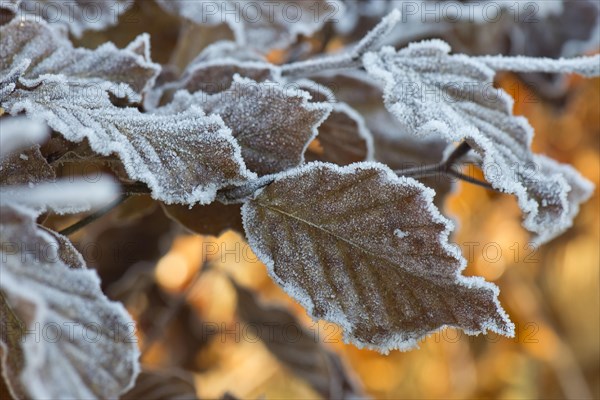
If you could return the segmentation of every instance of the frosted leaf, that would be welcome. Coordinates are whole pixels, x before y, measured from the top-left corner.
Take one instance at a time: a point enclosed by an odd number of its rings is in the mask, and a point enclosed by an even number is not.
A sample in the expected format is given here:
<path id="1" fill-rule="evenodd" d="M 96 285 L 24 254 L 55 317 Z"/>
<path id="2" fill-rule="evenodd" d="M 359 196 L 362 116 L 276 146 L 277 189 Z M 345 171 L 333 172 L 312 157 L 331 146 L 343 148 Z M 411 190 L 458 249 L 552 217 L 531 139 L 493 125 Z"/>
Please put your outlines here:
<path id="1" fill-rule="evenodd" d="M 35 184 L 47 181 L 53 181 L 55 177 L 54 169 L 48 163 L 39 150 L 39 145 L 35 145 L 27 149 L 19 151 L 1 159 L 0 160 L 0 185 L 22 185 L 30 183 Z"/>
<path id="2" fill-rule="evenodd" d="M 55 249 L 59 246 L 51 235 L 35 226 L 36 214 L 16 206 L 1 205 L 0 209 L 2 238 L 1 249 L 0 316 L 3 329 L 0 339 L 1 359 L 6 380 L 14 396 L 20 398 L 114 398 L 131 386 L 139 368 L 137 347 L 134 334 L 134 323 L 122 305 L 109 301 L 101 291 L 98 277 L 95 271 L 84 269 L 71 269 L 59 258 L 48 260 L 48 249 Z M 15 244 L 27 246 L 27 251 L 14 252 Z"/>
<path id="3" fill-rule="evenodd" d="M 291 313 L 284 308 L 279 306 L 262 304 L 251 291 L 233 283 L 237 294 L 237 315 L 248 324 L 248 330 L 257 334 L 272 354 L 285 366 L 290 369 L 293 373 L 307 382 L 320 394 L 327 399 L 358 399 L 362 397 L 359 389 L 348 374 L 338 355 L 329 351 L 322 345 L 316 332 L 307 330 Z"/>
<path id="4" fill-rule="evenodd" d="M 160 66 L 151 62 L 149 54 L 149 35 L 139 35 L 126 49 L 118 49 L 109 41 L 96 49 L 74 48 L 64 32 L 41 20 L 21 19 L 16 18 L 7 25 L 0 27 L 0 75 L 6 74 L 28 60 L 30 64 L 18 80 L 24 85 L 30 87 L 38 85 L 46 74 L 63 74 L 70 83 L 87 84 L 91 93 L 100 86 L 109 88 L 118 97 L 128 97 L 133 101 L 140 101 L 142 93 L 152 86 L 160 70 Z"/>
<path id="5" fill-rule="evenodd" d="M 332 111 L 328 118 L 319 126 L 319 132 L 314 145 L 309 146 L 306 156 L 308 161 L 321 161 L 330 162 L 340 165 L 346 165 L 355 162 L 372 160 L 373 156 L 373 137 L 362 116 L 348 104 L 336 100 L 332 91 L 326 87 L 315 82 L 307 80 L 303 80 L 294 83 L 311 95 L 313 101 L 327 102 L 331 105 Z"/>
<path id="6" fill-rule="evenodd" d="M 201 106 L 207 114 L 218 114 L 231 129 L 242 149 L 242 155 L 249 169 L 260 175 L 265 175 L 282 171 L 295 167 L 304 161 L 304 151 L 317 134 L 317 129 L 330 113 L 331 108 L 330 104 L 309 102 L 310 96 L 307 92 L 269 81 L 260 83 L 236 75 L 230 90 L 209 96 L 198 92 L 194 98 L 202 100 Z"/>
<path id="7" fill-rule="evenodd" d="M 587 77 L 593 77 L 600 76 L 600 55 L 582 57 L 578 57 L 566 59 L 535 58 L 523 56 L 516 56 L 512 57 L 506 56 L 487 56 L 473 57 L 474 60 L 478 61 L 495 70 L 500 70 L 518 72 L 568 73 L 575 73 Z"/>
<path id="8" fill-rule="evenodd" d="M 111 177 L 102 176 L 91 180 L 83 178 L 58 180 L 54 182 L 38 183 L 40 184 L 29 183 L 21 185 L 0 186 L 1 203 L 8 202 L 29 207 L 40 213 L 51 210 L 58 214 L 67 214 L 83 212 L 95 208 L 106 205 L 118 196 L 118 188 Z"/>
<path id="9" fill-rule="evenodd" d="M 471 335 L 491 331 L 511 336 L 515 329 L 497 301 L 498 288 L 480 278 L 463 277 L 460 273 L 466 263 L 455 246 L 448 243 L 451 225 L 432 204 L 433 192 L 411 178 L 399 178 L 384 165 L 372 163 L 359 163 L 344 167 L 321 163 L 312 163 L 278 176 L 273 183 L 258 192 L 242 208 L 245 231 L 253 251 L 266 265 L 272 277 L 316 319 L 323 319 L 342 325 L 346 340 L 358 346 L 385 352 L 394 349 L 407 350 L 416 347 L 419 340 L 446 326 L 459 327 Z M 400 239 L 394 232 L 399 229 L 407 235 Z"/>
<path id="10" fill-rule="evenodd" d="M 566 181 L 570 189 L 567 195 L 567 201 L 569 205 L 567 219 L 569 224 L 565 229 L 571 228 L 574 218 L 579 214 L 580 206 L 591 198 L 595 188 L 593 183 L 582 177 L 580 173 L 571 166 L 567 164 L 562 164 L 552 159 L 542 155 L 535 155 L 535 161 L 539 168 L 540 175 L 549 175 L 560 174 Z M 539 244 L 548 242 L 560 235 L 563 231 L 553 230 L 538 233 L 538 236 L 534 238 L 534 242 Z"/>
<path id="11" fill-rule="evenodd" d="M 236 74 L 261 82 L 266 80 L 275 81 L 279 79 L 279 68 L 263 61 L 242 61 L 232 58 L 204 59 L 202 53 L 198 58 L 189 65 L 184 72 L 179 80 L 169 82 L 154 89 L 146 102 L 147 108 L 152 108 L 171 100 L 174 94 L 179 90 L 184 89 L 192 93 L 200 91 L 210 94 L 220 93 L 229 89 L 233 83 L 233 79 Z"/>
<path id="12" fill-rule="evenodd" d="M 184 205 L 163 205 L 165 212 L 169 217 L 182 225 L 193 233 L 204 235 L 211 235 L 217 237 L 229 229 L 239 233 L 243 233 L 243 228 L 241 216 L 241 206 L 238 204 L 223 204 L 219 202 L 214 202 L 208 205 L 197 205 L 190 208 Z"/>
<path id="13" fill-rule="evenodd" d="M 529 230 L 543 236 L 556 236 L 572 225 L 572 211 L 567 197 L 570 187 L 561 173 L 551 174 L 539 173 L 539 166 L 530 149 L 533 131 L 526 119 L 512 115 L 513 100 L 506 92 L 493 88 L 494 71 L 476 59 L 472 59 L 464 55 L 449 55 L 450 47 L 439 39 L 412 44 L 397 52 L 388 46 L 377 53 L 368 53 L 363 59 L 367 72 L 384 83 L 384 101 L 387 108 L 398 120 L 405 131 L 418 135 L 438 135 L 451 142 L 466 140 L 482 158 L 482 167 L 486 180 L 496 189 L 516 195 L 521 209 L 525 214 L 524 226 Z"/>
<path id="14" fill-rule="evenodd" d="M 338 0 L 284 0 L 277 2 L 262 0 L 252 2 L 248 5 L 237 0 L 228 0 L 217 2 L 209 0 L 156 0 L 167 11 L 181 16 L 197 24 L 217 25 L 226 22 L 234 33 L 236 40 L 240 45 L 249 46 L 265 53 L 272 49 L 284 48 L 295 42 L 299 35 L 310 36 L 321 28 L 328 20 L 340 18 L 343 13 L 343 5 Z"/>
<path id="15" fill-rule="evenodd" d="M 28 114 L 44 119 L 48 125 L 72 142 L 79 142 L 87 138 L 90 146 L 96 153 L 106 156 L 114 153 L 120 158 L 129 177 L 146 183 L 152 191 L 153 198 L 169 203 L 209 203 L 213 200 L 217 190 L 225 186 L 237 184 L 256 176 L 245 168 L 239 146 L 221 119 L 216 116 L 207 116 L 198 108 L 193 106 L 177 114 L 144 114 L 133 108 L 118 108 L 112 105 L 106 92 L 100 90 L 90 95 L 85 86 L 65 84 L 61 79 L 47 77 L 43 84 L 31 90 L 18 90 L 2 105 L 9 113 L 14 114 L 24 111 Z"/>
<path id="16" fill-rule="evenodd" d="M 20 7 L 22 13 L 34 16 L 37 19 L 43 18 L 54 23 L 65 25 L 75 37 L 81 37 L 84 31 L 89 30 L 102 30 L 117 23 L 120 15 L 130 8 L 134 0 L 21 0 Z"/>
<path id="17" fill-rule="evenodd" d="M 171 368 L 168 370 L 156 370 L 144 369 L 138 376 L 133 388 L 119 398 L 122 400 L 138 400 L 142 399 L 149 400 L 198 400 L 194 382 L 194 375 L 186 371 L 181 371 Z"/>
<path id="18" fill-rule="evenodd" d="M 14 117 L 12 118 L 4 118 L 0 119 L 0 159 L 20 149 L 27 148 L 36 143 L 41 143 L 48 137 L 49 133 L 48 127 L 43 123 L 38 120 L 34 120 L 23 117 Z"/>

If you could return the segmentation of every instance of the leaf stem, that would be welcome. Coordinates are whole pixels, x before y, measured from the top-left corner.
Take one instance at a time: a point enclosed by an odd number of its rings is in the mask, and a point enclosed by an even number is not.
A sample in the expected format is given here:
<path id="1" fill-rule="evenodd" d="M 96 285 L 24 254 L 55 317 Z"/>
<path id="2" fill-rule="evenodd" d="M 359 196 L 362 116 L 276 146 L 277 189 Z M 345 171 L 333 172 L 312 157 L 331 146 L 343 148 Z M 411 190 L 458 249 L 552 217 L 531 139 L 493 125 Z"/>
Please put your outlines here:
<path id="1" fill-rule="evenodd" d="M 441 163 L 420 167 L 394 171 L 397 175 L 415 178 L 422 178 L 434 176 L 441 174 L 452 176 L 466 182 L 491 190 L 496 190 L 488 183 L 474 178 L 453 169 L 456 163 L 472 149 L 470 145 L 464 140 L 460 145 L 456 147 L 450 155 Z"/>
<path id="2" fill-rule="evenodd" d="M 68 236 L 74 233 L 95 221 L 103 216 L 121 204 L 129 198 L 129 195 L 126 194 L 121 196 L 116 200 L 111 203 L 70 226 L 58 232 L 60 234 L 64 236 Z"/>

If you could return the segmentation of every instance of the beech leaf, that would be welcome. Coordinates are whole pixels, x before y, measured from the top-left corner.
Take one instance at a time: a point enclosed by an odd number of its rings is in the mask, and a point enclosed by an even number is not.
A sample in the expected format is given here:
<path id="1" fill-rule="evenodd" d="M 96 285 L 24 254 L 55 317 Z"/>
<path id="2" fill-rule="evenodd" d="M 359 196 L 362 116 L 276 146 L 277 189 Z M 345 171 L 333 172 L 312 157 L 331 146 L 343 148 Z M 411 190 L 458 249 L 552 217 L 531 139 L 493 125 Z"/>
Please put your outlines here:
<path id="1" fill-rule="evenodd" d="M 486 180 L 497 190 L 516 195 L 521 209 L 525 214 L 524 226 L 537 235 L 536 239 L 540 244 L 565 231 L 572 223 L 572 210 L 577 208 L 579 204 L 569 204 L 568 194 L 571 188 L 561 173 L 547 174 L 540 173 L 537 158 L 530 150 L 533 130 L 525 118 L 514 116 L 512 112 L 513 100 L 506 92 L 493 88 L 494 71 L 479 60 L 463 55 L 449 55 L 450 47 L 439 39 L 412 44 L 399 51 L 387 46 L 379 51 L 366 54 L 363 59 L 367 72 L 384 83 L 384 99 L 386 107 L 400 122 L 404 130 L 420 136 L 433 134 L 438 135 L 451 142 L 465 140 L 482 156 L 482 167 Z M 580 175 L 577 179 L 583 186 L 589 186 Z M 572 64 L 565 62 L 560 64 L 561 68 Z"/>
<path id="2" fill-rule="evenodd" d="M 471 335 L 491 331 L 510 336 L 514 334 L 514 327 L 498 303 L 498 287 L 475 277 L 465 277 L 460 274 L 466 263 L 457 248 L 447 242 L 452 226 L 432 204 L 434 192 L 411 178 L 398 178 L 388 167 L 373 163 L 359 163 L 344 167 L 316 162 L 280 175 L 268 186 L 256 193 L 242 208 L 245 231 L 253 251 L 266 265 L 272 277 L 316 319 L 324 319 L 341 325 L 345 332 L 345 340 L 358 346 L 377 350 L 385 353 L 393 349 L 407 350 L 416 347 L 419 340 L 446 326 L 459 327 Z"/>
<path id="3" fill-rule="evenodd" d="M 304 153 L 308 145 L 317 136 L 317 129 L 331 112 L 331 106 L 326 103 L 312 103 L 307 92 L 272 82 L 258 82 L 235 75 L 233 84 L 228 91 L 209 96 L 197 93 L 196 98 L 203 97 L 202 106 L 207 114 L 218 114 L 231 129 L 234 136 L 242 148 L 242 155 L 249 169 L 260 175 L 272 174 L 295 167 L 304 161 Z"/>
<path id="4" fill-rule="evenodd" d="M 47 162 L 40 152 L 39 145 L 36 145 L 29 148 L 12 154 L 0 160 L 0 185 L 23 185 L 31 183 L 36 184 L 47 181 L 52 181 L 56 178 L 53 168 Z"/>
<path id="5" fill-rule="evenodd" d="M 2 250 L 0 290 L 2 324 L 5 328 L 0 339 L 1 359 L 5 377 L 13 395 L 19 398 L 114 398 L 131 386 L 139 369 L 138 360 L 139 353 L 135 342 L 134 323 L 121 305 L 108 300 L 100 289 L 100 283 L 95 271 L 84 269 L 70 269 L 60 258 L 48 259 L 48 251 L 59 248 L 53 237 L 35 226 L 36 214 L 24 208 L 5 204 L 0 206 L 2 242 Z M 31 246 L 36 243 L 43 245 L 34 251 L 13 251 L 13 245 L 19 244 Z"/>
<path id="6" fill-rule="evenodd" d="M 256 176 L 245 168 L 241 155 L 241 149 L 219 116 L 206 116 L 199 108 L 192 106 L 184 111 L 172 114 L 165 110 L 160 113 L 144 114 L 133 108 L 119 108 L 112 105 L 107 92 L 101 90 L 90 96 L 85 86 L 67 84 L 59 77 L 46 77 L 43 83 L 31 90 L 16 90 L 2 105 L 9 113 L 14 114 L 24 111 L 29 115 L 44 119 L 48 125 L 72 142 L 79 142 L 87 138 L 91 147 L 96 153 L 106 156 L 115 153 L 119 156 L 129 177 L 146 183 L 152 191 L 153 198 L 169 203 L 210 203 L 214 198 L 217 190 L 222 187 L 242 182 Z"/>
<path id="7" fill-rule="evenodd" d="M 94 50 L 82 48 L 74 48 L 64 32 L 41 20 L 23 19 L 15 18 L 7 25 L 0 27 L 0 75 L 4 75 L 26 63 L 26 70 L 21 74 L 19 81 L 30 88 L 40 83 L 46 74 L 63 74 L 70 83 L 86 84 L 90 86 L 90 93 L 97 86 L 103 86 L 119 97 L 128 97 L 133 101 L 140 101 L 143 93 L 152 86 L 160 71 L 160 66 L 151 62 L 149 52 L 150 45 L 148 34 L 140 35 L 126 49 L 119 49 L 109 41 Z"/>

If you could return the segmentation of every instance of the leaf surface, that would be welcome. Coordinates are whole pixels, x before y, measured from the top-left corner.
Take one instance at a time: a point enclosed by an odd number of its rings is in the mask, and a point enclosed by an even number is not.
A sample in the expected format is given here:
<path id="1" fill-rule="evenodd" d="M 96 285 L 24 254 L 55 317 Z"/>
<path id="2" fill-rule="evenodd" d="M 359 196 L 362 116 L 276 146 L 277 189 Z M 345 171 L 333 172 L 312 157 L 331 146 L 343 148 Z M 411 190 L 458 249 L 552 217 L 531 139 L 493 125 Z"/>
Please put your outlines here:
<path id="1" fill-rule="evenodd" d="M 100 290 L 100 282 L 95 272 L 87 269 L 70 269 L 54 252 L 61 246 L 46 231 L 36 228 L 34 212 L 15 206 L 5 204 L 0 206 L 2 243 L 1 279 L 0 286 L 3 332 L 0 342 L 3 368 L 14 396 L 30 398 L 115 398 L 132 384 L 138 371 L 138 352 L 133 333 L 134 323 L 121 305 L 108 300 Z M 14 243 L 26 244 L 31 247 L 35 243 L 41 246 L 35 251 L 14 251 Z"/>
<path id="2" fill-rule="evenodd" d="M 244 227 L 252 249 L 267 266 L 271 276 L 315 318 L 333 322 L 343 326 L 346 340 L 360 346 L 387 352 L 392 349 L 408 350 L 417 346 L 417 341 L 445 326 L 458 327 L 471 334 L 484 333 L 489 330 L 512 336 L 514 327 L 498 303 L 498 289 L 480 278 L 468 278 L 459 274 L 466 264 L 456 247 L 447 243 L 451 225 L 432 204 L 433 192 L 412 179 L 396 177 L 392 171 L 380 164 L 358 163 L 344 168 L 321 163 L 312 163 L 281 176 L 257 194 L 243 206 Z"/>

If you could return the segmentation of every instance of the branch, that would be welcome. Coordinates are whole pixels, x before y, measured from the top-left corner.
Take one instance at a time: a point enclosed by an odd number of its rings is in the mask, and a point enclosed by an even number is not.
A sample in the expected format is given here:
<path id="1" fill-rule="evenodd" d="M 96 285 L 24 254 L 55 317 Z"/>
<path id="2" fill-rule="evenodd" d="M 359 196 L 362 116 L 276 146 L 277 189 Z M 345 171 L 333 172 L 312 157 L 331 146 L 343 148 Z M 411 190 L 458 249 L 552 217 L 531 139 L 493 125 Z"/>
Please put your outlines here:
<path id="1" fill-rule="evenodd" d="M 383 18 L 381 22 L 362 39 L 352 51 L 343 54 L 326 56 L 318 59 L 308 60 L 289 64 L 281 66 L 281 75 L 287 77 L 305 76 L 328 70 L 338 70 L 359 67 L 362 63 L 361 59 L 364 54 L 376 48 L 383 38 L 390 33 L 400 20 L 401 15 L 399 10 L 394 10 L 389 14 Z"/>
<path id="2" fill-rule="evenodd" d="M 471 177 L 453 169 L 456 163 L 471 150 L 471 146 L 466 142 L 462 142 L 448 157 L 446 160 L 437 164 L 420 167 L 394 171 L 397 175 L 415 178 L 423 178 L 442 174 L 452 176 L 466 182 L 491 190 L 496 190 L 488 183 Z"/>

